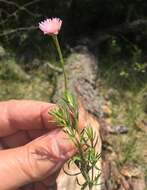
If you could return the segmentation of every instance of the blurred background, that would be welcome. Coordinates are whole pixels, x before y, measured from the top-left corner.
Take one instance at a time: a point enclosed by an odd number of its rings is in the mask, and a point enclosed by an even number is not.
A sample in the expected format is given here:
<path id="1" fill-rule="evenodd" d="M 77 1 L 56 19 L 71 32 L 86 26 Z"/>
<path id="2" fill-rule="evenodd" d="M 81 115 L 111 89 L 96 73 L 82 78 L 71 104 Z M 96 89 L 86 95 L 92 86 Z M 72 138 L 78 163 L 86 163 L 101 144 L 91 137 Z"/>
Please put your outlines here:
<path id="1" fill-rule="evenodd" d="M 109 110 L 109 119 L 112 125 L 120 125 L 127 128 L 128 132 L 124 135 L 109 136 L 109 143 L 112 147 L 112 152 L 120 156 L 115 162 L 119 171 L 123 170 L 125 177 L 137 175 L 133 169 L 135 168 L 143 178 L 143 184 L 147 179 L 147 91 L 147 0 L 56 0 L 0 0 L 0 100 L 17 99 L 31 99 L 47 101 L 51 101 L 56 89 L 57 74 L 53 71 L 57 69 L 58 65 L 55 51 L 52 42 L 48 36 L 44 36 L 38 28 L 38 23 L 46 18 L 55 17 L 60 17 L 63 21 L 63 25 L 59 37 L 60 42 L 62 46 L 64 57 L 66 58 L 79 49 L 85 47 L 97 58 L 99 89 L 102 96 L 107 97 L 110 105 L 105 109 Z M 118 189 L 116 185 L 111 189 Z M 133 168 L 131 171 L 130 166 Z"/>

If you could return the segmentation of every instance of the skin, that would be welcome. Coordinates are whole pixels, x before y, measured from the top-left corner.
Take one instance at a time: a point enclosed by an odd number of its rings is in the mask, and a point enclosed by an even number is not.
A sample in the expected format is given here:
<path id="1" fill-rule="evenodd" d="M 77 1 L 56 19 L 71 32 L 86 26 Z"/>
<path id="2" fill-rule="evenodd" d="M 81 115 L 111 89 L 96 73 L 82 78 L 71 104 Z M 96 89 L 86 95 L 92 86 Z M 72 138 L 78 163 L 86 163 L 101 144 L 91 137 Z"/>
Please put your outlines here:
<path id="1" fill-rule="evenodd" d="M 0 189 L 5 190 L 11 190 L 15 189 L 20 190 L 46 190 L 50 187 L 54 185 L 59 172 L 64 163 L 72 156 L 76 153 L 76 148 L 68 137 L 56 124 L 51 116 L 47 113 L 58 106 L 49 103 L 34 101 L 30 101 L 20 100 L 22 101 L 10 100 L 12 101 L 0 102 Z M 83 129 L 84 117 L 84 113 L 81 109 L 79 117 L 79 127 Z"/>

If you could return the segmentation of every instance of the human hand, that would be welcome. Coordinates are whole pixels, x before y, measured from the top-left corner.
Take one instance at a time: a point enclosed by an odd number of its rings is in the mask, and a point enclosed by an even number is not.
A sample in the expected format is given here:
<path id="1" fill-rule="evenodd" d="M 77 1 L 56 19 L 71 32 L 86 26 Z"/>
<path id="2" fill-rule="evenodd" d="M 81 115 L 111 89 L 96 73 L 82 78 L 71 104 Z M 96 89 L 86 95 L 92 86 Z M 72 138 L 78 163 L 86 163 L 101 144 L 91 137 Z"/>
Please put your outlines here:
<path id="1" fill-rule="evenodd" d="M 46 190 L 55 183 L 55 181 L 60 169 L 63 165 L 69 158 L 75 154 L 76 150 L 73 144 L 68 137 L 60 128 L 56 126 L 48 112 L 54 108 L 56 105 L 43 102 L 31 101 L 19 101 L 13 100 L 11 101 L 1 102 L 0 105 L 0 172 L 0 189 L 3 190 L 15 189 L 32 190 Z M 80 117 L 79 127 L 83 125 L 83 121 L 84 119 L 81 112 Z M 25 184 L 26 186 L 22 188 Z"/>

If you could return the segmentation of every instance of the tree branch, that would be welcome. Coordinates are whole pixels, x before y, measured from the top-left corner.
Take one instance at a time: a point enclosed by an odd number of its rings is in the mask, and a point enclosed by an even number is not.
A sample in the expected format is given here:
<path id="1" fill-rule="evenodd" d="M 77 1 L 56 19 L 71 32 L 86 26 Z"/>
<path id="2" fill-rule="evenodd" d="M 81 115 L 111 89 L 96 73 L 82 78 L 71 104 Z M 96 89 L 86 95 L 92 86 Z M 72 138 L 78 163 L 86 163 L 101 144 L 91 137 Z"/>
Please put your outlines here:
<path id="1" fill-rule="evenodd" d="M 45 65 L 46 65 L 52 70 L 59 73 L 63 73 L 62 69 L 56 66 L 55 66 L 52 64 L 48 62 L 46 62 Z"/>
<path id="2" fill-rule="evenodd" d="M 36 3 L 40 1 L 41 0 L 35 0 L 27 3 L 22 6 L 21 6 L 18 4 L 12 1 L 2 0 L 0 0 L 0 2 L 15 6 L 17 9 L 12 13 L 8 15 L 6 19 L 1 21 L 0 24 L 1 25 L 2 25 L 8 22 L 9 20 L 10 19 L 18 14 L 18 12 L 23 11 L 24 11 L 31 16 L 35 17 L 36 16 L 40 16 L 40 14 L 33 13 L 27 9 L 27 7 Z"/>
<path id="3" fill-rule="evenodd" d="M 5 31 L 1 33 L 0 32 L 0 37 L 9 35 L 17 32 L 26 31 L 34 30 L 38 28 L 37 26 L 31 26 L 29 27 L 22 27 L 14 29 L 8 30 L 9 31 Z"/>
<path id="4" fill-rule="evenodd" d="M 101 43 L 111 38 L 111 37 L 117 35 L 115 36 L 120 36 L 125 35 L 129 33 L 132 33 L 143 32 L 146 27 L 147 30 L 147 19 L 143 18 L 145 19 L 141 19 L 135 20 L 131 22 L 127 23 L 123 23 L 117 26 L 111 27 L 112 28 L 107 28 L 107 29 L 95 32 L 93 36 L 90 39 L 90 41 L 88 41 L 87 45 L 91 47 L 91 48 L 95 47 Z"/>

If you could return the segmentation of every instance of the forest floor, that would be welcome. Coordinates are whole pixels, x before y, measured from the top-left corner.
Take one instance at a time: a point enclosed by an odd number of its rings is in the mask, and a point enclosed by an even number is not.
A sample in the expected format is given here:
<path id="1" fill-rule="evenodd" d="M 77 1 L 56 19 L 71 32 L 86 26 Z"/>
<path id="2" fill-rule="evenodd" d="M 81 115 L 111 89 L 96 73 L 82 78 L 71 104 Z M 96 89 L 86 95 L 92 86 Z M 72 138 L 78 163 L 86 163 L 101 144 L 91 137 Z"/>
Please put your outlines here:
<path id="1" fill-rule="evenodd" d="M 109 109 L 110 115 L 108 118 L 108 122 L 112 126 L 118 130 L 118 134 L 114 133 L 108 135 L 107 143 L 111 146 L 110 151 L 113 154 L 109 154 L 110 158 L 108 159 L 112 160 L 114 159 L 118 169 L 122 175 L 123 175 L 127 178 L 140 176 L 143 175 L 146 188 L 147 190 L 147 129 L 147 83 L 138 77 L 131 78 L 131 80 L 125 81 L 120 77 L 118 77 L 117 70 L 113 72 L 108 69 L 105 73 L 101 74 L 100 83 L 102 96 L 106 97 L 109 102 Z M 143 184 L 140 180 L 140 184 L 137 189 L 144 189 Z M 120 129 L 125 130 L 120 132 Z"/>

